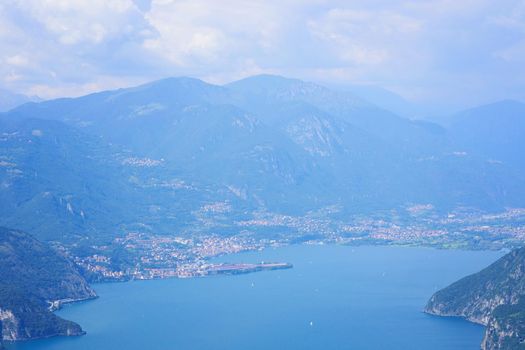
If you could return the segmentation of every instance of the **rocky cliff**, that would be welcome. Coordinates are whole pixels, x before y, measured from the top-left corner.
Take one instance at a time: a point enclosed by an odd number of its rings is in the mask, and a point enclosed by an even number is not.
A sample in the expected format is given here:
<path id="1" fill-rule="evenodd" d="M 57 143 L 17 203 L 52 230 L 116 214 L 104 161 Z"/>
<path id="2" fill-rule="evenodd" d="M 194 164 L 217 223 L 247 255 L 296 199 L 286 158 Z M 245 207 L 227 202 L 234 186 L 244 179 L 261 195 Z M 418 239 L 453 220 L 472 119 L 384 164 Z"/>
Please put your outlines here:
<path id="1" fill-rule="evenodd" d="M 88 299 L 96 297 L 95 293 L 76 269 L 73 264 L 54 250 L 25 233 L 4 228 L 0 228 L 0 284 L 0 319 L 2 340 L 18 340 L 40 338 L 61 335 L 78 335 L 83 334 L 81 327 L 73 322 L 61 319 L 51 312 L 64 302 Z"/>
<path id="2" fill-rule="evenodd" d="M 489 320 L 481 347 L 483 350 L 502 349 L 525 349 L 525 302 L 522 300 L 516 304 L 512 305 L 501 305 L 494 310 Z"/>
<path id="3" fill-rule="evenodd" d="M 425 308 L 426 313 L 442 316 L 458 316 L 473 322 L 486 325 L 487 329 L 481 347 L 486 350 L 493 349 L 525 349 L 523 342 L 525 335 L 525 303 L 520 301 L 525 293 L 525 247 L 511 252 L 480 272 L 466 277 L 439 291 L 432 296 Z"/>

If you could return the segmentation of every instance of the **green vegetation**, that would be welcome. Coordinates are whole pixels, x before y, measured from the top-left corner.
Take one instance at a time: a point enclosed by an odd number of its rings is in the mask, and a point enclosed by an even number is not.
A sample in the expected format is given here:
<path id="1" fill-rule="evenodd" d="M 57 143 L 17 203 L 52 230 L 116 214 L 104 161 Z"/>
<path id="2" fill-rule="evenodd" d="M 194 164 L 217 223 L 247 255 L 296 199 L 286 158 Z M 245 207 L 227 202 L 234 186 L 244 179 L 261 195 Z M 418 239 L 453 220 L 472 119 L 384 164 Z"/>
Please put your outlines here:
<path id="1" fill-rule="evenodd" d="M 525 349 L 525 300 L 521 299 L 517 304 L 509 305 L 501 305 L 496 308 L 493 313 L 489 324 L 489 328 L 484 341 L 486 345 L 485 348 L 489 348 L 488 346 L 500 349 L 519 350 Z M 502 332 L 491 331 L 498 328 Z M 500 333 L 504 333 L 506 335 L 500 338 Z"/>
<path id="2" fill-rule="evenodd" d="M 64 320 L 52 313 L 51 309 L 60 305 L 60 301 L 64 302 L 92 298 L 96 296 L 94 292 L 80 275 L 73 264 L 52 249 L 25 233 L 0 227 L 0 273 L 2 277 L 0 281 L 0 309 L 4 312 L 2 338 L 9 340 L 13 340 L 39 338 L 60 335 L 76 335 L 84 334 L 80 326 L 70 321 Z M 59 301 L 52 307 L 51 303 Z"/>
<path id="3" fill-rule="evenodd" d="M 466 277 L 439 291 L 433 295 L 426 306 L 425 311 L 432 314 L 443 316 L 458 316 L 463 317 L 471 321 L 487 325 L 485 337 L 483 341 L 482 348 L 487 350 L 492 349 L 512 350 L 525 348 L 524 342 L 525 338 L 525 287 L 525 247 L 511 252 L 480 272 Z"/>
<path id="4" fill-rule="evenodd" d="M 77 98 L 53 100 L 23 105 L 0 116 L 0 225 L 24 229 L 44 241 L 76 242 L 83 240 L 107 243 L 130 232 L 145 232 L 159 234 L 206 232 L 230 235 L 239 231 L 234 222 L 258 219 L 257 214 L 263 211 L 298 217 L 328 207 L 339 207 L 341 219 L 356 215 L 372 216 L 381 211 L 392 212 L 390 219 L 407 206 L 429 205 L 445 216 L 459 207 L 494 212 L 525 206 L 524 170 L 521 158 L 522 133 L 512 118 L 512 126 L 501 125 L 500 135 L 513 131 L 511 145 L 518 157 L 500 158 L 503 152 L 485 153 L 484 143 L 500 144 L 501 138 L 491 139 L 484 132 L 477 136 L 475 117 L 446 129 L 430 123 L 405 119 L 352 96 L 310 83 L 273 76 L 256 76 L 221 87 L 186 77 L 166 79 L 133 88 L 108 91 Z M 502 119 L 500 108 L 505 114 L 524 107 L 499 105 L 486 112 L 497 121 Z M 209 203 L 228 203 L 215 214 Z M 460 147 L 461 139 L 471 140 Z"/>
<path id="5" fill-rule="evenodd" d="M 486 324 L 489 316 L 497 305 L 504 304 L 511 304 L 516 302 L 521 295 L 525 294 L 525 247 L 511 252 L 500 259 L 488 267 L 477 273 L 466 277 L 439 291 L 431 298 L 427 306 L 427 311 L 435 310 L 435 313 L 447 314 L 463 316 L 473 321 Z"/>
<path id="6" fill-rule="evenodd" d="M 19 287 L 14 287 L 3 284 L 0 287 L 0 308 L 13 314 L 12 318 L 4 319 L 4 327 L 3 338 L 7 340 L 17 340 L 43 338 L 61 335 L 80 335 L 84 333 L 79 325 L 75 323 L 61 318 L 57 316 L 48 309 L 49 306 L 43 300 L 32 293 Z"/>

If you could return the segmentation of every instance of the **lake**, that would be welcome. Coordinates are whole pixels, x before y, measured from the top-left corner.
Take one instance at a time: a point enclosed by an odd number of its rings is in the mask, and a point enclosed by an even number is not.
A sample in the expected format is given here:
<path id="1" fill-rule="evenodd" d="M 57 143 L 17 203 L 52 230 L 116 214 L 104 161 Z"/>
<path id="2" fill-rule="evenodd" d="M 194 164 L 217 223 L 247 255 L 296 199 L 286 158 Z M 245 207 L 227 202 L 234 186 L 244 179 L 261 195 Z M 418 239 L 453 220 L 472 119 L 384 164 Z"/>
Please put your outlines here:
<path id="1" fill-rule="evenodd" d="M 100 284 L 94 285 L 100 299 L 67 306 L 58 312 L 61 317 L 78 322 L 88 334 L 82 337 L 56 338 L 13 344 L 8 349 L 25 350 L 86 350 L 124 349 L 128 350 L 179 349 L 289 349 L 427 349 L 445 349 L 478 350 L 484 328 L 456 318 L 442 318 L 428 315 L 421 312 L 426 302 L 435 291 L 468 274 L 478 271 L 504 254 L 500 252 L 482 252 L 377 246 L 355 247 L 330 245 L 326 246 L 296 245 L 257 252 L 251 252 L 221 257 L 219 261 L 240 262 L 278 261 L 294 263 L 294 269 L 269 271 L 242 275 Z"/>

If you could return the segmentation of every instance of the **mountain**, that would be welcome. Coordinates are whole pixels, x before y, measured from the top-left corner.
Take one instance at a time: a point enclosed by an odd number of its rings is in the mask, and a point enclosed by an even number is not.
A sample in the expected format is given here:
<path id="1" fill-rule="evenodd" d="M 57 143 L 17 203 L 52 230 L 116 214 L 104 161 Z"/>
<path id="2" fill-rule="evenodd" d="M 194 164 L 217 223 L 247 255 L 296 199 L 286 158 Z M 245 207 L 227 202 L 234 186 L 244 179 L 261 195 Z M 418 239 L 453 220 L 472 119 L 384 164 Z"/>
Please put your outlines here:
<path id="1" fill-rule="evenodd" d="M 523 297 L 525 293 L 525 247 L 513 251 L 478 273 L 466 277 L 439 291 L 432 296 L 425 308 L 425 312 L 441 316 L 458 316 L 473 322 L 482 324 L 487 326 L 482 348 L 487 350 L 496 349 L 522 349 L 525 345 L 523 341 L 525 337 L 525 305 Z"/>
<path id="2" fill-rule="evenodd" d="M 237 196 L 225 187 L 221 188 L 182 177 L 177 167 L 171 167 L 166 161 L 142 157 L 77 128 L 58 121 L 41 119 L 22 119 L 0 121 L 0 194 L 0 225 L 15 227 L 31 232 L 40 239 L 47 241 L 52 240 L 77 243 L 94 239 L 98 242 L 111 242 L 116 235 L 135 230 L 146 230 L 153 225 L 156 233 L 168 233 L 180 228 L 191 221 L 189 217 L 205 203 L 221 199 L 235 202 Z"/>
<path id="3" fill-rule="evenodd" d="M 27 96 L 9 91 L 4 89 L 0 89 L 0 112 L 4 112 L 12 109 L 18 106 L 28 102 L 38 102 L 42 100 L 35 96 Z"/>
<path id="4" fill-rule="evenodd" d="M 127 210 L 135 213 L 130 206 L 119 206 L 116 197 L 128 201 L 133 199 L 132 190 L 120 176 L 119 165 L 112 151 L 97 139 L 84 135 L 75 129 L 59 122 L 33 119 L 0 123 L 0 128 L 3 132 L 2 143 L 0 150 L 0 175 L 2 199 L 0 205 L 2 216 L 0 220 L 1 224 L 37 233 L 40 239 L 64 239 L 66 233 L 79 233 L 85 236 L 94 231 L 99 231 L 116 217 L 122 216 L 122 211 Z"/>
<path id="5" fill-rule="evenodd" d="M 186 77 L 164 79 L 136 87 L 96 93 L 77 98 L 66 98 L 22 105 L 0 116 L 0 225 L 20 225 L 43 240 L 61 240 L 87 237 L 107 239 L 131 230 L 165 233 L 186 230 L 207 230 L 222 234 L 233 230 L 232 222 L 253 218 L 254 213 L 262 211 L 298 215 L 335 205 L 342 208 L 341 215 L 364 214 L 421 203 L 431 204 L 438 210 L 446 212 L 458 207 L 471 207 L 486 210 L 525 206 L 525 171 L 511 165 L 494 162 L 483 152 L 465 152 L 458 139 L 461 135 L 435 124 L 403 118 L 347 92 L 338 92 L 313 83 L 263 74 L 221 86 Z M 219 202 L 228 204 L 228 213 L 214 217 L 214 224 L 204 223 L 199 214 L 202 207 Z"/>
<path id="6" fill-rule="evenodd" d="M 0 319 L 2 340 L 19 340 L 39 338 L 61 335 L 79 335 L 84 334 L 80 326 L 70 321 L 64 320 L 53 314 L 52 310 L 59 307 L 62 303 L 93 298 L 97 296 L 76 269 L 74 265 L 49 247 L 23 232 L 0 227 L 0 273 L 2 277 L 0 281 Z"/>
<path id="7" fill-rule="evenodd" d="M 265 177 L 258 176 L 258 180 L 283 186 L 296 180 L 295 173 L 300 172 L 301 164 L 290 164 L 293 153 L 297 151 L 292 143 L 261 124 L 250 114 L 226 102 L 227 91 L 223 88 L 207 84 L 196 79 L 178 78 L 159 81 L 136 88 L 92 95 L 78 99 L 62 100 L 22 107 L 13 112 L 14 118 L 22 119 L 28 116 L 58 120 L 72 126 L 81 128 L 84 132 L 103 137 L 108 142 L 118 144 L 130 150 L 139 157 L 147 157 L 153 159 L 164 159 L 164 163 L 190 174 L 192 178 L 241 188 L 247 187 L 246 183 L 252 181 L 254 173 L 265 173 Z M 230 179 L 237 179 L 236 183 L 229 183 Z M 301 157 L 292 157 L 299 163 Z"/>
<path id="8" fill-rule="evenodd" d="M 498 306 L 493 312 L 488 324 L 482 343 L 482 349 L 484 350 L 499 349 L 516 350 L 525 348 L 524 338 L 525 330 L 525 304 L 523 299 L 522 299 L 516 304 L 506 304 Z"/>
<path id="9" fill-rule="evenodd" d="M 343 85 L 334 85 L 333 90 L 345 91 L 349 92 L 381 108 L 392 112 L 400 116 L 410 119 L 424 119 L 428 117 L 429 111 L 422 106 L 407 100 L 398 94 L 379 86 L 368 84 L 347 84 Z"/>
<path id="10" fill-rule="evenodd" d="M 525 104 L 517 101 L 507 100 L 495 103 L 478 107 L 461 112 L 450 119 L 450 131 L 460 147 L 466 152 L 484 157 L 494 163 L 499 164 L 504 164 L 517 169 L 521 171 L 525 171 L 525 157 L 523 157 L 523 150 L 525 150 L 525 140 L 523 136 L 525 133 Z"/>
<path id="11" fill-rule="evenodd" d="M 458 147 L 455 138 L 448 130 L 430 122 L 408 120 L 367 102 L 349 93 L 333 91 L 321 86 L 294 79 L 263 75 L 244 79 L 225 86 L 238 94 L 239 105 L 257 116 L 263 121 L 286 131 L 299 131 L 298 135 L 288 135 L 293 139 L 301 141 L 310 140 L 331 146 L 331 157 L 316 158 L 316 162 L 334 176 L 329 182 L 336 185 L 338 191 L 361 199 L 353 203 L 345 202 L 347 206 L 357 205 L 364 209 L 398 205 L 403 202 L 429 202 L 438 207 L 465 206 L 496 208 L 504 203 L 511 206 L 518 205 L 522 201 L 512 193 L 524 193 L 519 184 L 525 172 L 496 164 L 481 156 L 464 154 Z M 317 147 L 317 154 L 327 154 L 326 150 Z M 391 203 L 384 203 L 388 199 L 393 199 Z M 440 188 L 439 193 L 431 189 Z"/>

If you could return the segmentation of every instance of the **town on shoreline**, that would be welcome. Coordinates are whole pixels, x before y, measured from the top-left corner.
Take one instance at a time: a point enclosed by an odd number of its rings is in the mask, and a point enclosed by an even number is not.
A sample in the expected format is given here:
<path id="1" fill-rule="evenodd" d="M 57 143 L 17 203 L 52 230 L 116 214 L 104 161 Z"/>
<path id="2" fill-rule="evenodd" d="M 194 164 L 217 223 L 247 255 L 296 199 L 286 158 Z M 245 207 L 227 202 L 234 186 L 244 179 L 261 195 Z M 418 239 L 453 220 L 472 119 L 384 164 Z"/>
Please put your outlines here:
<path id="1" fill-rule="evenodd" d="M 357 217 L 348 222 L 330 219 L 330 208 L 318 213 L 297 217 L 279 214 L 260 215 L 252 220 L 237 221 L 232 224 L 240 230 L 238 234 L 199 233 L 171 235 L 143 232 L 129 232 L 107 244 L 88 244 L 76 243 L 71 245 L 55 243 L 55 247 L 75 262 L 89 281 L 94 282 L 140 279 L 203 277 L 216 274 L 253 272 L 292 266 L 286 263 L 266 264 L 240 263 L 236 264 L 214 263 L 211 259 L 220 256 L 292 244 L 392 245 L 435 247 L 444 249 L 495 250 L 515 248 L 525 239 L 525 209 L 508 209 L 504 212 L 495 214 L 465 212 L 453 213 L 443 216 L 429 214 L 430 207 L 421 205 L 408 208 L 411 220 L 401 220 L 386 216 L 366 217 Z M 261 229 L 265 232 L 263 239 L 258 233 Z"/>

